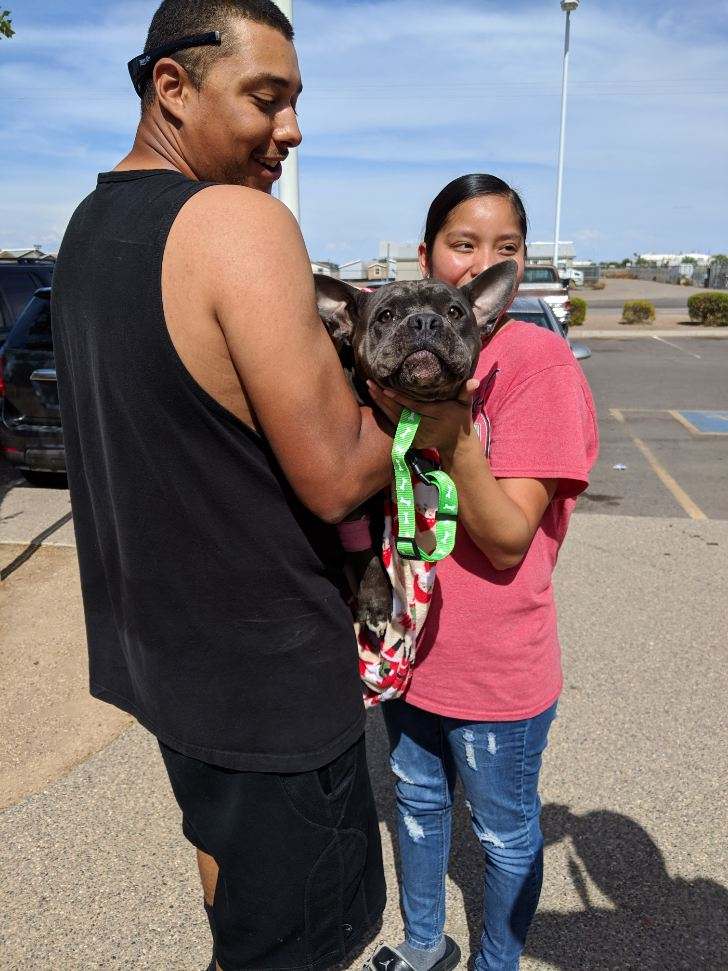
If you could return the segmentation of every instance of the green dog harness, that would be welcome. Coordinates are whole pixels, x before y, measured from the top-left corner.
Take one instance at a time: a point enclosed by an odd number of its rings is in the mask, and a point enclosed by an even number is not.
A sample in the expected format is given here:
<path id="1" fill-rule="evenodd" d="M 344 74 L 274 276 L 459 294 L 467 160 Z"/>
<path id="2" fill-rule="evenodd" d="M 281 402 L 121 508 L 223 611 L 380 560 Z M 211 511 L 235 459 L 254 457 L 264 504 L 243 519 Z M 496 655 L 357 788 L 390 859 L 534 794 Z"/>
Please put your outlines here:
<path id="1" fill-rule="evenodd" d="M 398 515 L 398 531 L 396 546 L 399 555 L 404 558 L 432 562 L 437 562 L 451 553 L 455 543 L 457 523 L 458 501 L 456 486 L 450 476 L 440 470 L 421 472 L 412 460 L 411 447 L 421 419 L 421 415 L 404 408 L 398 424 L 392 448 L 395 493 Z M 423 481 L 437 489 L 438 499 L 435 528 L 436 548 L 430 554 L 421 549 L 415 540 L 416 524 L 416 512 L 410 462 Z"/>

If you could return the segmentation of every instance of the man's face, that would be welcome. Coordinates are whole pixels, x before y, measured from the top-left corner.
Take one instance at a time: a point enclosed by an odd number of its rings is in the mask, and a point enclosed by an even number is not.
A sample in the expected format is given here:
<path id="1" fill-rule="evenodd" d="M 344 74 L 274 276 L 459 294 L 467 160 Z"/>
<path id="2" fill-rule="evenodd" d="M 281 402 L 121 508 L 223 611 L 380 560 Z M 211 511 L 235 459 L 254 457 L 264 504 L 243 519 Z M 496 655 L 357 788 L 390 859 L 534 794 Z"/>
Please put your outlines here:
<path id="1" fill-rule="evenodd" d="M 302 142 L 295 107 L 302 86 L 296 53 L 292 43 L 274 28 L 242 19 L 232 19 L 225 28 L 225 45 L 232 53 L 218 58 L 207 73 L 198 92 L 191 88 L 185 103 L 180 134 L 186 160 L 200 180 L 209 180 L 225 184 L 239 184 L 269 192 L 281 173 L 281 163 L 291 149 Z"/>

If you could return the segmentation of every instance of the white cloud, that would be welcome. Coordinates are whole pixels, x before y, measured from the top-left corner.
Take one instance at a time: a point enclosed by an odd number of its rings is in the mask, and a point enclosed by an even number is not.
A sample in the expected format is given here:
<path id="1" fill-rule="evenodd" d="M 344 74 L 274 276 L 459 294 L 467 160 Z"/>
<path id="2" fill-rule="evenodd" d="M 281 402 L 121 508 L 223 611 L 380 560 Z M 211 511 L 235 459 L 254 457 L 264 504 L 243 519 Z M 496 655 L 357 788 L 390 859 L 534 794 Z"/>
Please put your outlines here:
<path id="1" fill-rule="evenodd" d="M 589 243 L 594 242 L 598 242 L 604 239 L 604 233 L 597 229 L 586 228 L 576 230 L 573 234 L 575 240 Z"/>

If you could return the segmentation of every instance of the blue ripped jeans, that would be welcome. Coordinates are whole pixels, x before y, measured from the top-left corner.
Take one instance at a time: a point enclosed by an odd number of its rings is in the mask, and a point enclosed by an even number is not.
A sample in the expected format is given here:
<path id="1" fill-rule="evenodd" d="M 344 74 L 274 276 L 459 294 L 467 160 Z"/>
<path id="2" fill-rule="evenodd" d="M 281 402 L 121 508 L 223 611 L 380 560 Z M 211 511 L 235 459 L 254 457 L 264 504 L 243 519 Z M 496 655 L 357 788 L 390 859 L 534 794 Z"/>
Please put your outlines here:
<path id="1" fill-rule="evenodd" d="M 536 717 L 516 722 L 471 722 L 435 715 L 396 699 L 382 706 L 390 741 L 392 769 L 397 778 L 398 836 L 401 860 L 401 901 L 407 942 L 415 948 L 436 949 L 442 938 L 445 921 L 445 877 L 449 860 L 453 795 L 457 775 L 461 779 L 476 835 L 482 846 L 486 857 L 484 915 L 484 929 L 474 967 L 478 971 L 515 971 L 540 897 L 543 871 L 543 840 L 539 819 L 541 805 L 537 790 L 541 760 L 557 704 Z"/>

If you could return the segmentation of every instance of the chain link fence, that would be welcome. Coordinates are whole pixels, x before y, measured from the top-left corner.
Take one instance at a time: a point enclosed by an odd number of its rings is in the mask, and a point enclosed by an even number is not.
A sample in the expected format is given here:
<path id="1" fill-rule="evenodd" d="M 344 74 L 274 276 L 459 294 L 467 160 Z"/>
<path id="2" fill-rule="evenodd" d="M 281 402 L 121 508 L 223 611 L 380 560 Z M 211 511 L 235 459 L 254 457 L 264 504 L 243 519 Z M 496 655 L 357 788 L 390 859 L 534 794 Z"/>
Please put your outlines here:
<path id="1" fill-rule="evenodd" d="M 667 267 L 643 266 L 632 266 L 627 271 L 632 278 L 672 284 L 679 284 L 683 279 L 687 279 L 694 286 L 710 289 L 728 289 L 728 264 L 720 263 L 714 263 L 709 266 L 703 266 L 691 264 L 683 264 Z"/>

